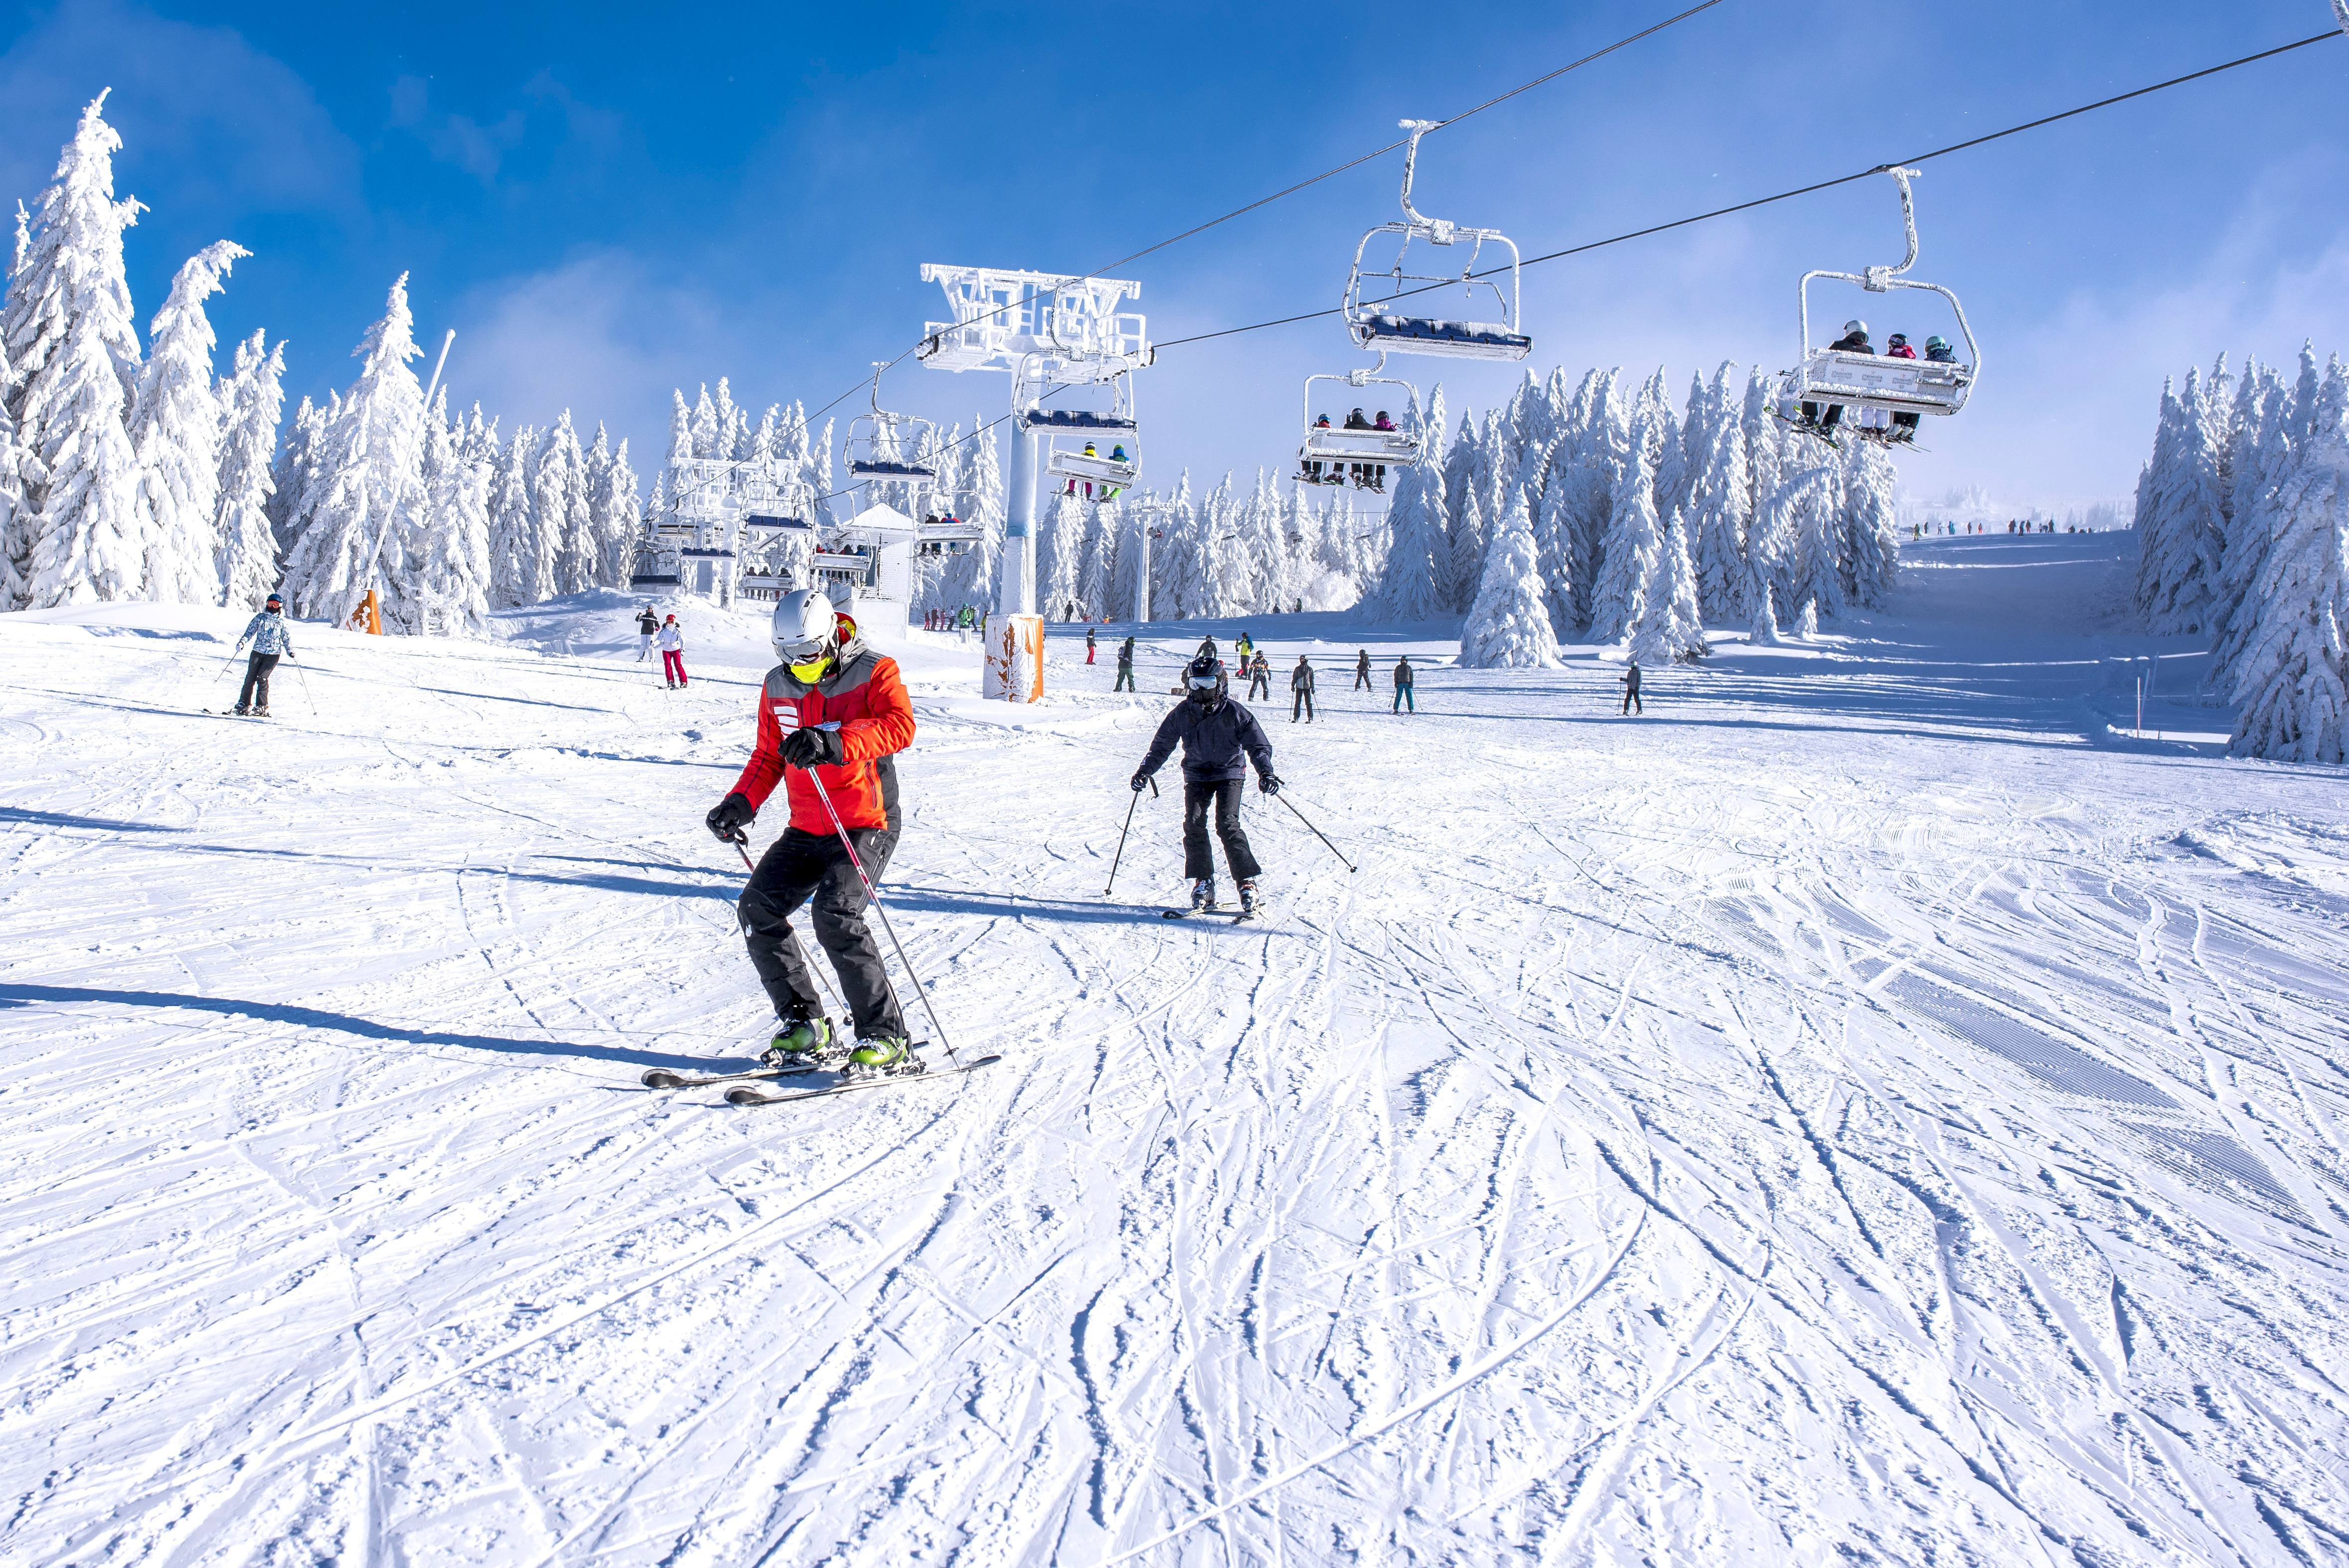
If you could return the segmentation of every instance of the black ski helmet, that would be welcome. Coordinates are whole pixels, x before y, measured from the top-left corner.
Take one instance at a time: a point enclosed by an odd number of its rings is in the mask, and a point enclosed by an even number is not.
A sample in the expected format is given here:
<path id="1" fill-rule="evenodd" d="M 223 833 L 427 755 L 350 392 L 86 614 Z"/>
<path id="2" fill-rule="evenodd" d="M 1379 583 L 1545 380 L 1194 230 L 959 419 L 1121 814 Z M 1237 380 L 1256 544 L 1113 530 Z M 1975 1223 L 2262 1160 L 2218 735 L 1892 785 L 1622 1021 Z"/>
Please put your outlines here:
<path id="1" fill-rule="evenodd" d="M 1223 700 L 1227 696 L 1228 676 L 1224 664 L 1213 655 L 1203 654 L 1194 659 L 1186 668 L 1185 682 L 1188 700 L 1210 704 Z"/>

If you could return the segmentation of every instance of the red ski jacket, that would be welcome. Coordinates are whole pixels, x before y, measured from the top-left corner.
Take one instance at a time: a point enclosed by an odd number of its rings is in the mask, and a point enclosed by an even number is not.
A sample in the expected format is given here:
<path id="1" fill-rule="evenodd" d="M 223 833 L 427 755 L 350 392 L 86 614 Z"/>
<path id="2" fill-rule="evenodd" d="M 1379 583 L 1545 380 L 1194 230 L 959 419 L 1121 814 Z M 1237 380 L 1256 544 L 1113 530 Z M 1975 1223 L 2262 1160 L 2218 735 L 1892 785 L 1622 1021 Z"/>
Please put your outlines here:
<path id="1" fill-rule="evenodd" d="M 834 827 L 805 769 L 787 769 L 781 759 L 781 743 L 793 729 L 838 722 L 843 762 L 815 770 L 843 825 L 849 828 L 898 828 L 901 824 L 894 754 L 909 747 L 916 732 L 914 713 L 896 663 L 854 640 L 843 647 L 834 670 L 812 687 L 801 684 L 785 666 L 777 666 L 768 675 L 760 697 L 755 748 L 735 787 L 756 808 L 762 806 L 781 779 L 786 781 L 791 826 L 811 833 L 832 835 Z"/>

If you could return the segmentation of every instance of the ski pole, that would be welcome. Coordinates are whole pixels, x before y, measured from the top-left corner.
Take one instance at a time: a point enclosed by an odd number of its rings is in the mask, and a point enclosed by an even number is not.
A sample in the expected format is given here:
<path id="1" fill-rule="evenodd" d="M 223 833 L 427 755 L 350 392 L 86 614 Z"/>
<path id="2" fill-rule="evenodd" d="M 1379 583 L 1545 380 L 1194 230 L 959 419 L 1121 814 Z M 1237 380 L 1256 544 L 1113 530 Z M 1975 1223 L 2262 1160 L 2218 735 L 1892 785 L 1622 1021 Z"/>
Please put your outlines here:
<path id="1" fill-rule="evenodd" d="M 1345 857 L 1327 837 L 1321 833 L 1283 793 L 1276 796 L 1343 863 L 1347 864 L 1350 873 L 1357 872 L 1358 868 Z"/>
<path id="2" fill-rule="evenodd" d="M 1122 860 L 1123 844 L 1126 840 L 1134 809 L 1140 799 L 1140 791 L 1134 791 L 1129 805 L 1129 811 L 1123 828 L 1108 883 L 1104 889 L 1104 897 L 1108 896 L 1113 885 L 1115 873 Z M 1154 778 L 1148 780 L 1154 799 L 1158 796 L 1157 788 Z"/>
<path id="3" fill-rule="evenodd" d="M 806 770 L 863 884 L 907 975 L 932 1023 L 933 1029 L 956 1065 L 960 1067 L 958 1056 L 948 1039 L 919 979 L 893 928 L 872 879 L 864 867 L 853 841 L 843 824 L 815 769 Z"/>
<path id="4" fill-rule="evenodd" d="M 314 717 L 318 717 L 314 699 L 307 687 L 305 669 L 297 659 L 293 661 L 295 665 L 297 676 L 304 688 L 305 702 L 311 708 Z"/>

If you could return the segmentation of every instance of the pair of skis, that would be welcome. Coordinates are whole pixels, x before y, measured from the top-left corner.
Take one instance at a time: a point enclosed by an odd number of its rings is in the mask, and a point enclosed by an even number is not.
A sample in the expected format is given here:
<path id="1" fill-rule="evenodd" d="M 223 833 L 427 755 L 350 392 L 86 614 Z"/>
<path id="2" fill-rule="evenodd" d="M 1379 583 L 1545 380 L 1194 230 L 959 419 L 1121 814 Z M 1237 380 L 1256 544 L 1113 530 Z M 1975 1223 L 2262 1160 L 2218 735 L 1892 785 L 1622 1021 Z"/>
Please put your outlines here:
<path id="1" fill-rule="evenodd" d="M 1177 920 L 1214 916 L 1226 918 L 1228 923 L 1236 924 L 1252 922 L 1259 918 L 1263 913 L 1261 907 L 1254 911 L 1244 909 L 1229 915 L 1220 905 L 1209 905 L 1203 908 L 1167 908 L 1161 911 L 1162 919 Z"/>
<path id="2" fill-rule="evenodd" d="M 645 1088 L 657 1089 L 690 1088 L 731 1084 L 724 1098 L 730 1104 L 740 1107 L 778 1105 L 842 1094 L 857 1090 L 957 1078 L 1003 1059 L 999 1052 L 957 1066 L 934 1067 L 926 1065 L 917 1072 L 881 1072 L 870 1077 L 849 1078 L 841 1070 L 814 1065 L 788 1068 L 766 1068 L 729 1074 L 684 1075 L 659 1068 L 647 1069 L 641 1080 Z M 816 1087 L 771 1093 L 755 1086 L 759 1083 L 815 1078 L 829 1073 L 834 1081 Z"/>

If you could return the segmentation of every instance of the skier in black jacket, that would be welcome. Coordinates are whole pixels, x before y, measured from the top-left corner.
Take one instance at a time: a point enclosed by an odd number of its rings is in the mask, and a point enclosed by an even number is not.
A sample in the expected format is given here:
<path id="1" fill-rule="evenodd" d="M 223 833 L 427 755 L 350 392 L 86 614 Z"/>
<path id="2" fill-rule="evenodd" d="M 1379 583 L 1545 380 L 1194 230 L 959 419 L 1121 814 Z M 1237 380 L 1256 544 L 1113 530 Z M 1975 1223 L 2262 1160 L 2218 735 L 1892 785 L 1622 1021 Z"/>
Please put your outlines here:
<path id="1" fill-rule="evenodd" d="M 1229 697 L 1227 673 L 1219 660 L 1202 655 L 1185 669 L 1185 700 L 1165 717 L 1131 783 L 1139 793 L 1179 743 L 1184 750 L 1185 875 L 1193 879 L 1192 911 L 1216 909 L 1213 856 L 1206 825 L 1211 806 L 1230 872 L 1237 885 L 1243 918 L 1258 912 L 1257 881 L 1261 869 L 1237 820 L 1248 762 L 1254 762 L 1262 792 L 1277 794 L 1282 784 L 1274 772 L 1271 748 L 1259 722 L 1244 705 Z"/>

